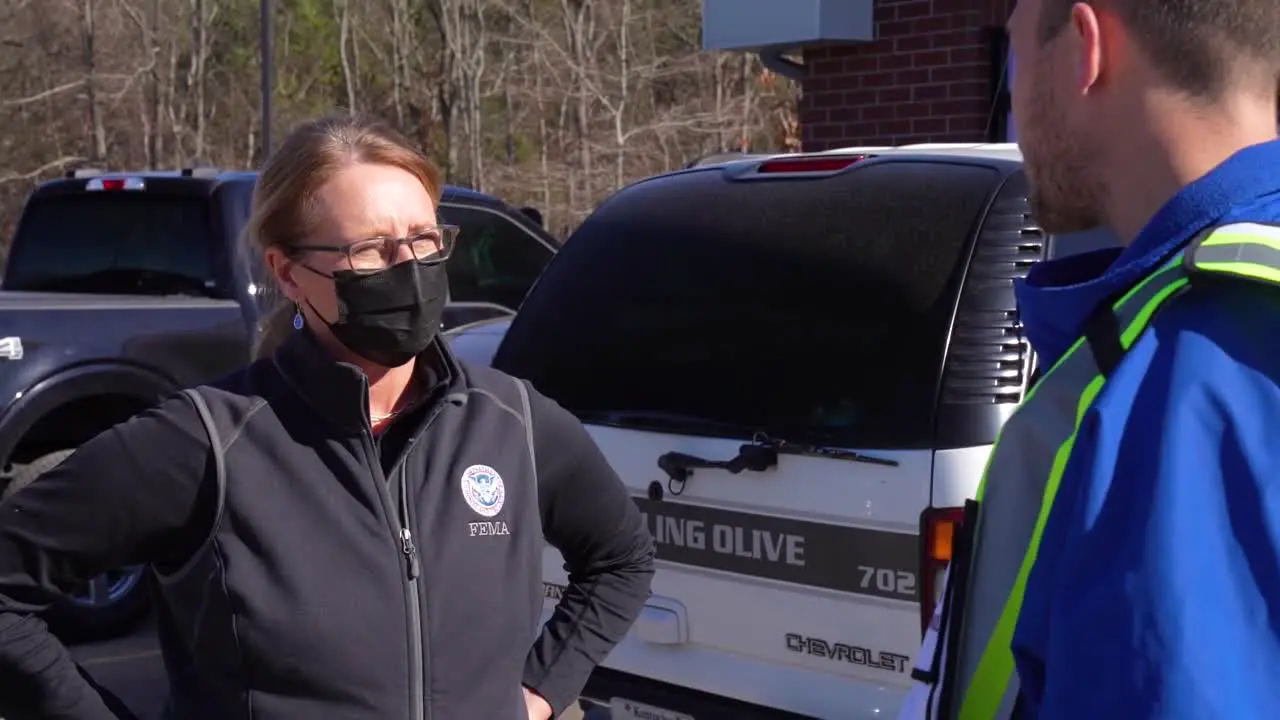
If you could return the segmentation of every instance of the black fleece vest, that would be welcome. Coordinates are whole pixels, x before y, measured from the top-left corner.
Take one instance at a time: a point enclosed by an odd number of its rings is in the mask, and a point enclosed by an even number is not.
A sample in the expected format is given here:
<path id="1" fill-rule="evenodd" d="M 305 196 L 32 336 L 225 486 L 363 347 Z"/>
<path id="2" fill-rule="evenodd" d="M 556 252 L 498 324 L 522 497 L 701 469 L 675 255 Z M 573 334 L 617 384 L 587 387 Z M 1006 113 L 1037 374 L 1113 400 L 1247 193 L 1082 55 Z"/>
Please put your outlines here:
<path id="1" fill-rule="evenodd" d="M 526 716 L 519 687 L 526 655 L 539 627 L 543 544 L 526 388 L 514 379 L 491 369 L 460 367 L 439 340 L 432 350 L 449 371 L 391 477 L 385 476 L 367 427 L 365 377 L 353 367 L 327 361 L 310 343 L 298 338 L 274 355 L 214 384 L 197 389 L 218 438 L 220 453 L 211 453 L 208 472 L 223 475 L 220 508 L 207 542 L 183 567 L 157 576 L 157 610 L 163 651 L 171 677 L 170 718 L 193 719 L 323 720 L 336 719 L 512 720 Z"/>

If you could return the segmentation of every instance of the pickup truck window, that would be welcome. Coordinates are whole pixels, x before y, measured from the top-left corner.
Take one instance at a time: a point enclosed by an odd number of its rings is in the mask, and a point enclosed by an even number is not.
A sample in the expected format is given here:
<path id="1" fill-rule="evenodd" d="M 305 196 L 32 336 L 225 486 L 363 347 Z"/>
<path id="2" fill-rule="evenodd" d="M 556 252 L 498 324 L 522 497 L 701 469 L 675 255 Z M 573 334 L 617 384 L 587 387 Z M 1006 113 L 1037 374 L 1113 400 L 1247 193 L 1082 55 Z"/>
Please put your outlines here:
<path id="1" fill-rule="evenodd" d="M 440 208 L 443 221 L 461 226 L 456 248 L 448 263 L 450 299 L 455 302 L 493 303 L 514 311 L 518 308 L 531 287 L 555 253 L 539 238 L 501 213 L 477 207 L 445 204 Z"/>
<path id="2" fill-rule="evenodd" d="M 878 163 L 825 179 L 732 181 L 714 168 L 638 183 L 607 200 L 571 236 L 516 316 L 495 358 L 495 367 L 524 379 L 584 419 L 661 414 L 702 419 L 695 427 L 736 426 L 738 438 L 759 430 L 792 441 L 856 448 L 904 449 L 930 446 L 940 373 L 971 237 L 999 177 L 986 168 L 949 163 Z"/>
<path id="3" fill-rule="evenodd" d="M 10 290 L 124 294 L 185 295 L 222 297 L 216 275 L 208 201 L 199 197 L 86 193 L 37 197 L 30 202 L 20 222 L 5 270 L 4 287 Z"/>

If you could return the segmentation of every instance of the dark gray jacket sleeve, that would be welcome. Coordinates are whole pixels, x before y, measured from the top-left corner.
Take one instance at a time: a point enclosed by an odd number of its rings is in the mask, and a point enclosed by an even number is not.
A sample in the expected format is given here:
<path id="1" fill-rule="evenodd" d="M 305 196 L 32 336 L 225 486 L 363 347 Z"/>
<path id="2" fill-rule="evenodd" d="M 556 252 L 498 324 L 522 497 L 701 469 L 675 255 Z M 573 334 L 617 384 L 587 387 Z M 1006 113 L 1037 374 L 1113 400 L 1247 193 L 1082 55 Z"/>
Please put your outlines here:
<path id="1" fill-rule="evenodd" d="M 178 561 L 202 542 L 216 505 L 215 482 L 204 483 L 210 448 L 207 435 L 190 399 L 177 395 L 159 406 L 98 436 L 0 505 L 0 714 L 6 720 L 94 720 L 114 717 L 99 695 L 80 674 L 67 650 L 36 616 L 76 584 L 120 565 Z"/>
<path id="2" fill-rule="evenodd" d="M 524 684 L 547 700 L 557 715 L 580 693 L 594 668 L 628 632 L 647 600 L 654 571 L 654 546 L 652 538 L 629 492 L 579 421 L 555 402 L 531 391 L 530 396 L 543 528 L 546 540 L 562 552 L 569 572 L 569 584 L 553 614 L 530 651 L 525 665 Z"/>

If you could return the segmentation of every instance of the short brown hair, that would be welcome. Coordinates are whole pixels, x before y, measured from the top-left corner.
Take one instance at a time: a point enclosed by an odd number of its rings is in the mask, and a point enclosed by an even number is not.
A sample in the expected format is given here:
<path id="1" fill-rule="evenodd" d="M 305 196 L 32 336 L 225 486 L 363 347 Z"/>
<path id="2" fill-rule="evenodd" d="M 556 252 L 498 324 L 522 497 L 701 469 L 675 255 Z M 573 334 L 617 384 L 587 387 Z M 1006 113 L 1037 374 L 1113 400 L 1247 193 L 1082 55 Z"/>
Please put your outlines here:
<path id="1" fill-rule="evenodd" d="M 417 177 L 437 204 L 440 200 L 443 184 L 440 169 L 396 130 L 378 119 L 360 115 L 345 114 L 328 116 L 307 122 L 293 129 L 266 162 L 259 175 L 254 191 L 251 216 L 246 231 L 248 250 L 261 254 L 271 247 L 286 247 L 300 241 L 310 229 L 310 204 L 316 191 L 340 169 L 359 163 L 370 163 L 397 167 Z M 293 307 L 282 298 L 260 324 L 254 355 L 260 357 L 272 353 L 289 331 Z"/>
<path id="2" fill-rule="evenodd" d="M 1041 43 L 1047 42 L 1057 36 L 1070 20 L 1072 6 L 1081 1 L 1110 9 L 1116 13 L 1160 70 L 1173 85 L 1195 97 L 1216 98 L 1244 73 L 1248 80 L 1274 84 L 1280 76 L 1280 0 L 1043 0 L 1039 33 Z"/>

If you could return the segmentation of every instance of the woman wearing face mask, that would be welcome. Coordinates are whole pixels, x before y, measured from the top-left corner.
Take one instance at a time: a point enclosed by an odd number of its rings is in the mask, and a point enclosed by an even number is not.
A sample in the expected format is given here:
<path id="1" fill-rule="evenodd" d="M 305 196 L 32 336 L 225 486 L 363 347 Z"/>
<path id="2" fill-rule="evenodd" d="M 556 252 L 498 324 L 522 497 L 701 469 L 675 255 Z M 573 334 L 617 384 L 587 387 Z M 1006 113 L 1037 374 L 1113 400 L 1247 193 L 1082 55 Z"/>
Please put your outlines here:
<path id="1" fill-rule="evenodd" d="M 170 718 L 203 719 L 549 720 L 573 702 L 593 668 L 626 632 L 644 604 L 653 570 L 653 543 L 624 487 L 576 419 L 526 384 L 491 369 L 461 366 L 438 337 L 446 290 L 446 264 L 458 231 L 438 217 L 439 172 L 396 133 L 376 122 L 341 116 L 309 123 L 292 133 L 260 172 L 249 235 L 290 302 L 268 319 L 255 363 L 228 378 L 177 396 L 98 437 L 0 508 L 0 715 L 10 719 L 112 717 L 56 640 L 33 617 L 67 585 L 120 565 L 149 563 L 155 570 L 160 638 L 171 683 Z M 572 580 L 550 622 L 540 629 L 542 551 L 547 541 L 563 552 Z"/>

